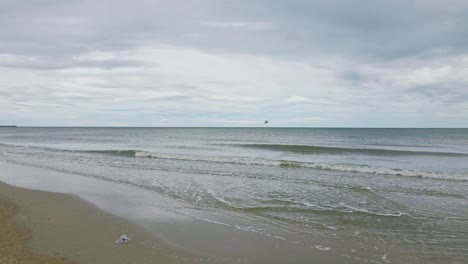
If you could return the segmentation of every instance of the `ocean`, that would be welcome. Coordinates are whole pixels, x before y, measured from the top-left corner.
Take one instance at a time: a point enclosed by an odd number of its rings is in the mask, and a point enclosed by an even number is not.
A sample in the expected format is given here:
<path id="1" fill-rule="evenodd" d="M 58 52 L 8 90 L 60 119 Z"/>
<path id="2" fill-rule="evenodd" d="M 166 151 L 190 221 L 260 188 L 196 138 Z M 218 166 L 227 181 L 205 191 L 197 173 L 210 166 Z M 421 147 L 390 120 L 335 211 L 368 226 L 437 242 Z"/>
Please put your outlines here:
<path id="1" fill-rule="evenodd" d="M 375 129 L 353 128 L 87 128 L 59 128 L 19 127 L 15 128 L 0 128 L 0 161 L 61 172 L 65 175 L 91 178 L 131 186 L 188 205 L 177 212 L 197 215 L 197 219 L 215 224 L 235 227 L 240 232 L 249 232 L 270 237 L 313 250 L 328 251 L 357 260 L 376 263 L 468 263 L 468 129 Z"/>

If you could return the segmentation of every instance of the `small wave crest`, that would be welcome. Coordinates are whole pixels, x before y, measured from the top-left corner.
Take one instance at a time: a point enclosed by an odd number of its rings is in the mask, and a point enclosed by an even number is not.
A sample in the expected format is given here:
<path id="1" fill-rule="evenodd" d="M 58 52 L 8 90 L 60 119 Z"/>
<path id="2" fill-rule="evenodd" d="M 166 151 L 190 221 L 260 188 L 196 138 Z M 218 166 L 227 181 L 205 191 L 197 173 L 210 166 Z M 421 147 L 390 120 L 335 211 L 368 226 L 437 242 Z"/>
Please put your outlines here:
<path id="1" fill-rule="evenodd" d="M 449 180 L 455 180 L 468 181 L 468 175 L 459 174 L 453 173 L 443 173 L 429 172 L 410 170 L 397 169 L 393 168 L 385 168 L 368 166 L 335 164 L 323 164 L 303 162 L 289 161 L 280 161 L 278 166 L 285 168 L 298 168 L 303 167 L 322 170 L 336 171 L 345 172 L 364 173 L 382 175 L 404 176 L 411 177 L 429 178 Z"/>
<path id="2" fill-rule="evenodd" d="M 181 154 L 161 153 L 133 150 L 100 150 L 98 151 L 85 151 L 88 153 L 92 153 L 122 156 L 146 158 L 151 158 L 177 160 L 210 162 L 223 163 L 228 163 L 279 167 L 287 169 L 302 168 L 307 168 L 321 170 L 345 172 L 374 174 L 379 175 L 387 175 L 413 177 L 428 178 L 448 180 L 453 180 L 468 181 L 468 175 L 452 173 L 446 173 L 430 172 L 392 168 L 375 167 L 362 165 L 338 164 L 325 164 L 285 160 L 276 160 L 249 158 L 245 157 L 225 156 L 206 156 Z"/>
<path id="3" fill-rule="evenodd" d="M 135 157 L 138 151 L 132 150 L 88 150 L 84 151 L 81 151 L 86 153 L 103 154 L 117 156 Z"/>
<path id="4" fill-rule="evenodd" d="M 342 206 L 348 209 L 350 213 L 361 213 L 366 214 L 379 216 L 394 217 L 400 217 L 406 215 L 405 213 L 401 212 L 387 213 L 383 213 L 370 211 L 366 209 L 357 208 L 352 206 L 347 205 L 343 203 L 340 203 L 340 206 Z"/>
<path id="5" fill-rule="evenodd" d="M 238 144 L 234 146 L 261 149 L 267 150 L 289 152 L 301 154 L 356 154 L 379 155 L 395 156 L 399 155 L 424 156 L 468 156 L 468 153 L 450 152 L 425 151 L 413 150 L 403 150 L 371 148 L 354 148 L 326 146 L 300 145 L 278 144 Z"/>
<path id="6" fill-rule="evenodd" d="M 376 167 L 364 165 L 338 164 L 326 164 L 288 160 L 277 160 L 231 156 L 210 156 L 168 153 L 163 153 L 135 150 L 119 150 L 115 149 L 103 150 L 71 150 L 44 148 L 40 146 L 40 149 L 57 152 L 80 153 L 117 156 L 121 157 L 142 158 L 150 158 L 176 160 L 209 162 L 266 166 L 272 166 L 286 169 L 307 168 L 319 170 L 334 171 L 353 173 L 361 173 L 381 175 L 403 176 L 410 177 L 428 178 L 448 180 L 468 181 L 468 175 L 455 173 L 431 172 L 393 168 Z M 0 145 L 7 146 L 14 146 L 14 145 L 0 143 Z M 15 146 L 23 148 L 25 146 Z M 3 151 L 3 155 L 8 152 Z"/>

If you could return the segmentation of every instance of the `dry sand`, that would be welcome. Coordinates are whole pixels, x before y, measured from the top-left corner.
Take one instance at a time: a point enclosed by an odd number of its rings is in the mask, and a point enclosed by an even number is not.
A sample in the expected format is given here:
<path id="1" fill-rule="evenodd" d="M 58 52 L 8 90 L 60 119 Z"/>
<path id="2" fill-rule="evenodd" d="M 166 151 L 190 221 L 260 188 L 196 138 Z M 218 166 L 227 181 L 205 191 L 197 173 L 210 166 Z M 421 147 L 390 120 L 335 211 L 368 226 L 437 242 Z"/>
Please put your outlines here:
<path id="1" fill-rule="evenodd" d="M 47 264 L 72 263 L 71 261 L 59 256 L 51 256 L 36 254 L 32 253 L 26 245 L 31 237 L 31 232 L 25 227 L 15 221 L 14 217 L 16 214 L 18 208 L 13 204 L 4 200 L 0 200 L 0 263 L 34 263 Z"/>
<path id="2" fill-rule="evenodd" d="M 165 246 L 138 226 L 125 220 L 101 211 L 77 197 L 65 194 L 54 193 L 23 189 L 0 183 L 0 263 L 97 263 L 101 264 L 140 263 L 191 263 L 196 262 L 197 258 Z M 123 234 L 127 234 L 132 238 L 132 242 L 125 244 L 116 244 L 115 242 Z"/>

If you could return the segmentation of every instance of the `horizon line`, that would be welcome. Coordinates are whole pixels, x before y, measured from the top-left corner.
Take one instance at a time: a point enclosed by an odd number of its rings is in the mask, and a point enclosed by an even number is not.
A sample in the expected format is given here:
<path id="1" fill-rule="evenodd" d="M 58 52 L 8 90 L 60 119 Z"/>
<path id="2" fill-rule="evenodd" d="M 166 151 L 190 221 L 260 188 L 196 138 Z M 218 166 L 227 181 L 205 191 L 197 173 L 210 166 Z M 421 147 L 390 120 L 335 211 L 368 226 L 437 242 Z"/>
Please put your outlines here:
<path id="1" fill-rule="evenodd" d="M 63 126 L 57 125 L 35 126 L 30 126 L 8 125 L 0 125 L 0 128 L 294 128 L 327 129 L 468 129 L 468 127 L 376 127 L 368 126 L 370 127 L 360 126 L 345 126 L 341 127 L 325 126 Z"/>

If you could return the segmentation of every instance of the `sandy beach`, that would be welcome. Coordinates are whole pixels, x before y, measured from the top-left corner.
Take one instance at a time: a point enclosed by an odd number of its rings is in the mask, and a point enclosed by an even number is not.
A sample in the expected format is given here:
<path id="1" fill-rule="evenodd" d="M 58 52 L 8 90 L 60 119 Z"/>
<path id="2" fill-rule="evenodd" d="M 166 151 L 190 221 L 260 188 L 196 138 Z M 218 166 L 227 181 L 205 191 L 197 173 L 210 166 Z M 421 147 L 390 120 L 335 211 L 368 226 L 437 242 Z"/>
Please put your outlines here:
<path id="1" fill-rule="evenodd" d="M 306 263 L 311 260 L 329 263 L 354 263 L 357 261 L 333 254 L 327 249 L 312 249 L 308 247 L 301 247 L 271 236 L 263 236 L 256 233 L 220 224 L 197 220 L 199 209 L 186 207 L 182 204 L 171 203 L 169 199 L 125 185 L 105 182 L 94 179 L 36 168 L 1 163 L 2 178 L 6 183 L 0 182 L 0 198 L 2 206 L 2 233 L 8 233 L 10 238 L 2 240 L 1 258 L 13 263 L 97 263 L 102 264 L 155 263 Z M 123 234 L 128 234 L 132 240 L 127 244 L 114 243 Z M 182 215 L 179 210 L 189 210 L 190 215 Z M 237 216 L 231 215 L 228 220 L 234 221 Z M 209 217 L 213 217 L 219 212 L 213 211 Z"/>
<path id="2" fill-rule="evenodd" d="M 0 235 L 2 239 L 0 241 L 0 263 L 68 263 L 73 263 L 62 256 L 61 258 L 58 253 L 54 256 L 33 253 L 28 247 L 28 243 L 31 236 L 30 230 L 19 223 L 14 218 L 18 211 L 18 207 L 8 201 L 2 199 L 0 202 Z"/>
<path id="3" fill-rule="evenodd" d="M 0 183 L 0 233 L 2 238 L 0 242 L 0 263 L 113 263 L 187 263 L 182 256 L 162 247 L 160 243 L 148 235 L 139 227 L 127 221 L 101 211 L 75 196 L 63 194 L 23 189 Z M 132 239 L 129 244 L 116 244 L 115 241 L 123 234 L 128 234 Z"/>

